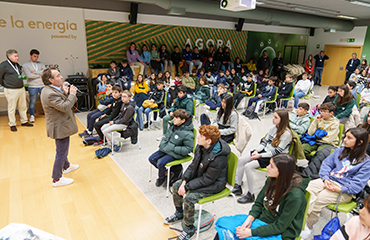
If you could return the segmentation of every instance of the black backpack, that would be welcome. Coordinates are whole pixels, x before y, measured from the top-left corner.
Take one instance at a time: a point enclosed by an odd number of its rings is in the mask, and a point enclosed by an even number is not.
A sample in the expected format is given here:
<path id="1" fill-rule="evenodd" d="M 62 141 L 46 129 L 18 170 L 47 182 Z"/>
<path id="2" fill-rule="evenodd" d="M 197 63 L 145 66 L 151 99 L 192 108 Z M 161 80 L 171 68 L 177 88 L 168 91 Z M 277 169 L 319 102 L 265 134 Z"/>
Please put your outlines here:
<path id="1" fill-rule="evenodd" d="M 255 107 L 256 106 L 252 105 L 250 106 L 244 111 L 243 115 L 249 118 L 250 118 L 252 117 L 255 110 Z"/>

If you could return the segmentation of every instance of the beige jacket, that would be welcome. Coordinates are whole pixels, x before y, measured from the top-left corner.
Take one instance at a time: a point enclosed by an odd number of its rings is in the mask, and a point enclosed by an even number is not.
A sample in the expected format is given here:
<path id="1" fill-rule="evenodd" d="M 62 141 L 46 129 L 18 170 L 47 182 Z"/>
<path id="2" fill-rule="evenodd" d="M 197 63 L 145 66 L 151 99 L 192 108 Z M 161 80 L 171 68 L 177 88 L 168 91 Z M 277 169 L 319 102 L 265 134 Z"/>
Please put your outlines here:
<path id="1" fill-rule="evenodd" d="M 234 144 L 237 150 L 242 154 L 249 141 L 250 140 L 253 133 L 253 129 L 252 128 L 249 124 L 246 117 L 242 115 L 238 115 L 238 125 L 237 130 L 235 133 Z"/>
<path id="2" fill-rule="evenodd" d="M 193 79 L 193 77 L 192 79 L 189 75 L 189 77 L 183 77 L 181 83 L 182 81 L 182 85 L 188 88 L 195 87 L 196 87 L 196 85 Z"/>
<path id="3" fill-rule="evenodd" d="M 334 146 L 338 144 L 339 140 L 338 136 L 339 132 L 339 121 L 336 117 L 332 117 L 328 120 L 320 119 L 318 121 L 314 120 L 311 124 L 308 130 L 308 135 L 313 135 L 316 131 L 317 129 L 321 129 L 327 132 L 327 136 L 323 137 L 320 141 L 319 139 L 318 142 L 326 143 Z"/>
<path id="4" fill-rule="evenodd" d="M 66 95 L 60 91 L 50 86 L 45 86 L 41 94 L 41 101 L 45 114 L 46 120 L 47 136 L 53 139 L 62 139 L 70 136 L 77 133 L 78 129 L 75 118 L 72 108 L 77 100 L 76 96 L 72 94 Z"/>

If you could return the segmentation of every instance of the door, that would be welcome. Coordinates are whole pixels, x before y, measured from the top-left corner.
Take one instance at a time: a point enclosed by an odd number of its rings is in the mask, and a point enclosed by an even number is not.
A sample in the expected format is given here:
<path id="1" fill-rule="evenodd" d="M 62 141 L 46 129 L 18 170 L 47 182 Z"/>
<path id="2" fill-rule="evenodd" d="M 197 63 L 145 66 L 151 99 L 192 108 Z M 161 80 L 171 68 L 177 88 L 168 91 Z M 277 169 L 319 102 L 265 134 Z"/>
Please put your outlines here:
<path id="1" fill-rule="evenodd" d="M 330 58 L 324 62 L 324 69 L 322 79 L 322 84 L 331 86 L 332 85 L 336 86 L 344 84 L 346 72 L 345 69 L 348 60 L 352 57 L 352 53 L 357 53 L 357 56 L 361 56 L 362 46 L 356 46 L 350 45 L 352 46 L 334 45 L 325 45 L 325 54 Z"/>

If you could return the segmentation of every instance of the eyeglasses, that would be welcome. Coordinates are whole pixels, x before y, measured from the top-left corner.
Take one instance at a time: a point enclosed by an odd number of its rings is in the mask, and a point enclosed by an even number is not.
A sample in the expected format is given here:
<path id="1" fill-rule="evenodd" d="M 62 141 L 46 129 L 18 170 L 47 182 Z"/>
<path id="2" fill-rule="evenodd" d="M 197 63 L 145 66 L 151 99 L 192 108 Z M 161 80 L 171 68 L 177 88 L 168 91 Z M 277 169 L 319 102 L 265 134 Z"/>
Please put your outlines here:
<path id="1" fill-rule="evenodd" d="M 324 110 L 319 110 L 319 113 L 329 113 L 329 111 L 328 110 L 322 111 Z"/>

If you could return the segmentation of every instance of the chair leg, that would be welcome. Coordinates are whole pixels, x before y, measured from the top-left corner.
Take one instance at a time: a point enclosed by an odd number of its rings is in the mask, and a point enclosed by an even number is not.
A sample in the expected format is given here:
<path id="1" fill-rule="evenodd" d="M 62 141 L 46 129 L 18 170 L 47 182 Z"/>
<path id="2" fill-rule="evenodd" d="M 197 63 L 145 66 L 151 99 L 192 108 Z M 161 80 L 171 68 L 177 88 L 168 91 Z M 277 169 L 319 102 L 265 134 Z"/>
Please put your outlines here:
<path id="1" fill-rule="evenodd" d="M 231 193 L 232 197 L 233 195 L 234 200 L 234 204 L 235 216 L 237 213 L 237 201 L 236 197 L 234 193 Z"/>
<path id="2" fill-rule="evenodd" d="M 149 182 L 151 182 L 152 172 L 152 165 L 150 162 L 149 173 Z"/>
<path id="3" fill-rule="evenodd" d="M 265 118 L 266 104 L 265 102 L 264 104 L 263 117 L 264 118 Z"/>
<path id="4" fill-rule="evenodd" d="M 169 194 L 169 189 L 170 175 L 170 168 L 172 167 L 166 167 L 167 169 L 167 187 L 166 194 L 166 198 L 168 198 Z"/>
<path id="5" fill-rule="evenodd" d="M 114 139 L 113 130 L 111 133 L 112 137 L 111 147 L 111 151 L 112 155 L 111 153 L 112 157 L 114 155 L 114 151 L 113 146 Z"/>
<path id="6" fill-rule="evenodd" d="M 197 235 L 196 240 L 199 240 L 199 236 L 200 228 L 201 219 L 202 205 L 199 205 L 199 213 L 198 218 L 197 231 Z"/>

